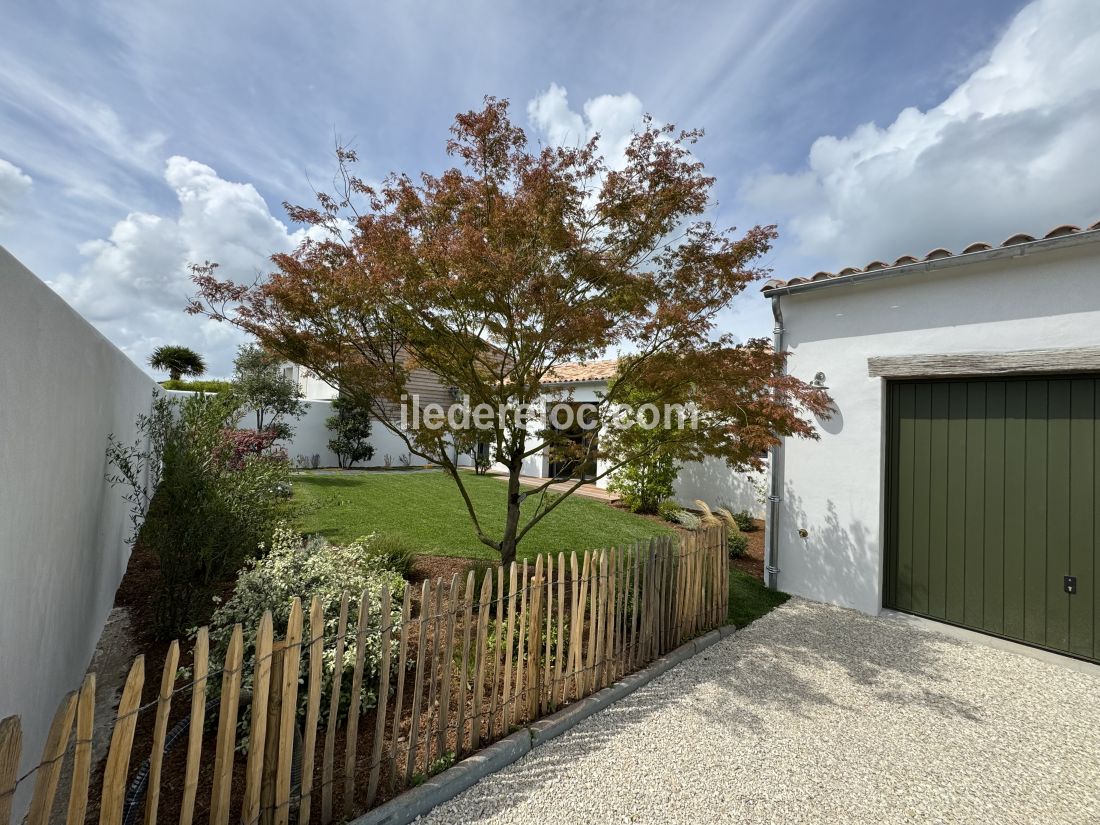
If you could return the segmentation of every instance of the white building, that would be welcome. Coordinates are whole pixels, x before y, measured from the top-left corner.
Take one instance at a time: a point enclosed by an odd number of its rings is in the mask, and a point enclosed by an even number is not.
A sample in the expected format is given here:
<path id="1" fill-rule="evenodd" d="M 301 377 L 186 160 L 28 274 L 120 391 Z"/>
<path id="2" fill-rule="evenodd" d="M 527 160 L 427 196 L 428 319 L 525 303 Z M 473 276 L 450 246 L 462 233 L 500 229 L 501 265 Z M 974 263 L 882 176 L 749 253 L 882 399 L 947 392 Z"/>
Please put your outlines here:
<path id="1" fill-rule="evenodd" d="M 763 294 L 774 302 L 777 346 L 790 353 L 789 371 L 808 382 L 820 373 L 836 405 L 834 417 L 817 422 L 820 441 L 789 439 L 773 458 L 774 504 L 769 508 L 767 564 L 773 581 L 784 591 L 873 613 L 892 608 L 1093 660 L 1100 658 L 1100 506 L 1100 222 L 1086 231 L 1063 225 L 1039 239 L 1017 234 L 997 247 L 976 243 L 957 254 L 939 248 L 925 256 L 766 284 Z"/>

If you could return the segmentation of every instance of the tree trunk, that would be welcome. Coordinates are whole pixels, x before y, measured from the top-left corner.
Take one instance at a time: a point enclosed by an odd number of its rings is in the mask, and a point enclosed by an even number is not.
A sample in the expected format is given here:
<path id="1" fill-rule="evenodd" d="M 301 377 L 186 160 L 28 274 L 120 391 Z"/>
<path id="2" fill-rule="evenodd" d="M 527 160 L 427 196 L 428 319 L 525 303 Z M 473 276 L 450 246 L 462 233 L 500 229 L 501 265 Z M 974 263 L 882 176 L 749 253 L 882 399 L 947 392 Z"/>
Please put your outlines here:
<path id="1" fill-rule="evenodd" d="M 517 544 L 517 535 L 520 518 L 520 503 L 519 499 L 520 489 L 520 467 L 518 463 L 514 462 L 509 468 L 507 507 L 505 526 L 500 547 L 501 563 L 506 567 L 516 560 Z"/>
<path id="2" fill-rule="evenodd" d="M 170 370 L 170 380 L 175 381 L 179 381 L 181 377 L 181 373 L 177 370 Z"/>

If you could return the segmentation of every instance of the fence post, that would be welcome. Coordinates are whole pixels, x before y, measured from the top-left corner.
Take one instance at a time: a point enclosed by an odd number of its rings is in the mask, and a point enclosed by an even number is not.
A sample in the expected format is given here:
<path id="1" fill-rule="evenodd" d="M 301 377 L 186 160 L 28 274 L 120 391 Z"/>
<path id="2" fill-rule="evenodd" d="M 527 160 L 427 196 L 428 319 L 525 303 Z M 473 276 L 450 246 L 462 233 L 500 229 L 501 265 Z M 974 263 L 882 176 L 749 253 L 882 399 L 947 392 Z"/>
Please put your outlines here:
<path id="1" fill-rule="evenodd" d="M 13 798 L 21 752 L 22 739 L 21 722 L 19 716 L 10 716 L 0 721 L 0 825 L 9 825 Z"/>
<path id="2" fill-rule="evenodd" d="M 267 705 L 266 734 L 264 747 L 260 790 L 260 825 L 273 825 L 276 801 L 276 778 L 278 773 L 284 675 L 283 677 L 286 640 L 273 641 L 271 656 L 269 704 Z"/>
<path id="3" fill-rule="evenodd" d="M 92 751 L 96 678 L 95 673 L 87 673 L 80 691 L 77 709 L 73 767 L 66 821 L 67 825 L 83 825 L 87 807 Z M 4 790 L 2 765 L 3 759 L 2 744 L 0 744 L 0 807 L 3 803 L 2 795 Z M 4 818 L 0 813 L 0 823 Z M 0 734 L 0 743 L 3 738 Z"/>
<path id="4" fill-rule="evenodd" d="M 104 773 L 101 797 L 100 825 L 117 825 L 121 822 L 129 763 L 144 679 L 144 656 L 138 656 L 134 661 L 126 681 L 120 701 L 115 726 L 113 731 Z"/>
<path id="5" fill-rule="evenodd" d="M 267 746 L 270 689 L 272 673 L 273 619 L 270 611 L 265 611 L 258 627 L 256 638 L 248 757 L 246 765 L 245 792 L 241 810 L 241 822 L 251 824 L 260 812 L 260 799 L 265 750 Z"/>
<path id="6" fill-rule="evenodd" d="M 301 775 L 301 799 L 299 809 L 299 825 L 307 825 L 310 817 L 316 750 L 317 730 L 319 719 L 324 642 L 324 607 L 320 595 L 314 595 L 311 601 L 309 621 L 309 641 L 307 646 L 309 653 L 309 675 Z"/>

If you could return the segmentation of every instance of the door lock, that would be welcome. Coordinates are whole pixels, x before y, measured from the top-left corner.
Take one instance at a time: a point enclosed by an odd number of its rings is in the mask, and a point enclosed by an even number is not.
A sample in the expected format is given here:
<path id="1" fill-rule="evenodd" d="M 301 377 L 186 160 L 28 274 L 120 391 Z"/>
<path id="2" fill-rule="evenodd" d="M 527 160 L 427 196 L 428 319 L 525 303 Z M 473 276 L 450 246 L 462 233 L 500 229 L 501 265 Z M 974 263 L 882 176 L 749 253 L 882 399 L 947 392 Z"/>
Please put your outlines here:
<path id="1" fill-rule="evenodd" d="M 1069 594 L 1075 594 L 1077 591 L 1077 581 L 1076 576 L 1068 576 L 1064 576 L 1064 591 Z"/>

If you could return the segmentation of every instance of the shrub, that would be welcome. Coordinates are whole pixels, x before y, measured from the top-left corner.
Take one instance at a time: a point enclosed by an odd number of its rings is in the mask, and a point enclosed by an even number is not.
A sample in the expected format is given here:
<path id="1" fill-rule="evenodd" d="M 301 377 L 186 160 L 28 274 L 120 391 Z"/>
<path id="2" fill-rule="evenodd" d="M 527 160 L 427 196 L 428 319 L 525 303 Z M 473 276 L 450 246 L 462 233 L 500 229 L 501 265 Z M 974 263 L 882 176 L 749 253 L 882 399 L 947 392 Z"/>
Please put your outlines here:
<path id="1" fill-rule="evenodd" d="M 672 520 L 688 530 L 699 530 L 702 526 L 702 519 L 697 515 L 685 509 L 681 509 L 672 515 Z"/>
<path id="2" fill-rule="evenodd" d="M 751 532 L 757 529 L 753 515 L 745 509 L 731 514 L 739 529 L 743 532 Z"/>
<path id="3" fill-rule="evenodd" d="M 746 555 L 748 547 L 748 538 L 741 531 L 729 533 L 727 539 L 727 546 L 730 558 L 740 558 Z"/>
<path id="4" fill-rule="evenodd" d="M 665 520 L 671 522 L 677 522 L 678 515 L 684 508 L 672 499 L 666 499 L 659 504 L 658 509 L 658 514 Z"/>
<path id="5" fill-rule="evenodd" d="M 371 433 L 372 415 L 368 408 L 345 396 L 339 396 L 331 402 L 335 414 L 325 419 L 326 427 L 333 432 L 333 438 L 328 441 L 328 447 L 337 457 L 340 468 L 350 468 L 358 461 L 368 461 L 374 456 L 374 449 L 368 442 Z"/>
<path id="6" fill-rule="evenodd" d="M 376 557 L 372 552 L 373 536 L 364 537 L 346 546 L 334 546 L 318 535 L 303 543 L 301 536 L 284 525 L 275 530 L 270 550 L 260 558 L 249 561 L 239 576 L 232 596 L 216 610 L 210 622 L 211 639 L 217 650 L 224 651 L 236 622 L 242 625 L 246 649 L 254 647 L 257 628 L 265 611 L 271 611 L 277 635 L 285 628 L 293 597 L 301 599 L 304 612 L 308 615 L 311 599 L 320 595 L 325 613 L 326 638 L 332 639 L 337 634 L 340 602 L 343 592 L 349 593 L 349 615 L 346 635 L 341 698 L 339 715 L 346 718 L 351 696 L 351 672 L 355 664 L 359 598 L 364 590 L 368 591 L 371 609 L 368 615 L 362 696 L 363 707 L 372 707 L 376 699 L 374 691 L 381 662 L 381 632 L 378 600 L 383 586 L 388 586 L 392 595 L 391 622 L 399 629 L 405 582 L 398 573 L 378 566 Z M 334 649 L 331 644 L 324 647 L 322 684 L 325 696 L 330 690 L 336 666 Z M 243 685 L 250 690 L 252 673 L 244 674 Z M 300 709 L 305 707 L 306 691 L 299 690 Z M 327 716 L 327 703 L 322 703 L 323 713 Z M 308 671 L 303 667 L 303 681 Z"/>
<path id="7" fill-rule="evenodd" d="M 368 540 L 362 538 L 358 541 L 368 541 L 367 552 L 368 556 L 378 568 L 394 571 L 404 578 L 408 578 L 413 566 L 415 553 L 412 545 L 403 537 L 391 534 L 376 534 Z"/>
<path id="8" fill-rule="evenodd" d="M 248 429 L 233 429 L 227 428 L 222 430 L 222 443 L 217 446 L 215 454 L 218 459 L 226 463 L 233 469 L 240 469 L 249 455 L 262 456 L 270 449 L 278 437 L 278 433 L 271 428 L 260 431 Z M 277 460 L 286 461 L 285 451 L 266 454 Z"/>
<path id="9" fill-rule="evenodd" d="M 160 383 L 165 390 L 186 391 L 204 393 L 212 393 L 227 392 L 231 390 L 233 386 L 231 382 L 222 380 L 168 380 Z"/>
<path id="10" fill-rule="evenodd" d="M 623 467 L 616 472 L 608 484 L 608 490 L 619 494 L 623 503 L 631 512 L 652 514 L 657 513 L 661 502 L 671 496 L 679 470 L 678 462 L 670 455 L 658 450 Z"/>
<path id="11" fill-rule="evenodd" d="M 185 632 L 199 604 L 207 599 L 217 583 L 233 576 L 259 543 L 267 541 L 284 510 L 283 493 L 290 486 L 287 462 L 249 454 L 236 462 L 224 434 L 230 422 L 235 421 L 239 410 L 231 394 L 171 399 L 155 394 L 150 414 L 138 417 L 139 438 L 131 445 L 125 445 L 110 435 L 107 456 L 113 470 L 106 477 L 111 483 L 127 485 L 133 531 L 128 540 L 139 543 L 158 559 L 159 583 L 153 598 L 155 630 L 161 638 L 173 638 Z"/>

